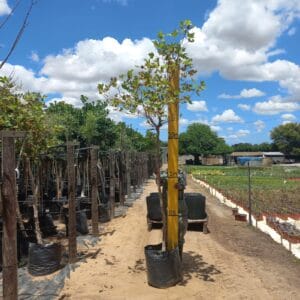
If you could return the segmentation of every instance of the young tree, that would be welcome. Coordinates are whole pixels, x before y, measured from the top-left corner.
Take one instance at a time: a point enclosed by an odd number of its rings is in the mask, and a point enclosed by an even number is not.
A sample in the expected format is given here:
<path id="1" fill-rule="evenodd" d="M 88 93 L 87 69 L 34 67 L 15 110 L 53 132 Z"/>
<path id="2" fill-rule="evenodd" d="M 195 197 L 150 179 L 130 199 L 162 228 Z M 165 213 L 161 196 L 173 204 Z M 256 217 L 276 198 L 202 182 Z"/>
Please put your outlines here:
<path id="1" fill-rule="evenodd" d="M 26 137 L 21 147 L 20 156 L 25 157 L 25 169 L 28 173 L 30 178 L 34 201 L 34 214 L 36 233 L 38 242 L 42 243 L 41 233 L 39 229 L 38 214 L 38 206 L 39 184 L 38 180 L 34 180 L 34 176 L 31 167 L 31 162 L 34 161 L 41 152 L 46 150 L 48 143 L 51 138 L 51 135 L 46 125 L 44 110 L 44 99 L 40 94 L 34 93 L 27 93 L 23 94 L 17 92 L 17 88 L 13 81 L 6 77 L 0 77 L 0 130 L 26 131 Z M 17 209 L 18 221 L 21 227 L 23 227 L 18 202 L 17 203 Z"/>
<path id="2" fill-rule="evenodd" d="M 128 111 L 132 113 L 138 113 L 143 116 L 148 124 L 154 131 L 156 135 L 156 165 L 157 185 L 162 205 L 162 194 L 160 182 L 160 134 L 162 126 L 167 122 L 167 109 L 168 104 L 177 102 L 190 102 L 190 92 L 198 94 L 204 89 L 204 82 L 197 82 L 193 79 L 196 72 L 193 68 L 192 61 L 188 56 L 183 45 L 182 41 L 193 42 L 194 36 L 191 31 L 192 27 L 191 21 L 187 20 L 181 22 L 179 28 L 168 34 L 159 33 L 156 40 L 153 41 L 156 51 L 155 53 L 149 53 L 143 64 L 138 66 L 136 70 L 130 70 L 125 74 L 119 76 L 119 78 L 112 78 L 108 84 L 99 83 L 98 87 L 99 93 L 107 97 L 112 105 L 122 110 Z M 178 70 L 180 73 L 180 86 L 178 91 L 170 84 L 170 74 Z M 163 214 L 164 224 L 166 219 Z"/>

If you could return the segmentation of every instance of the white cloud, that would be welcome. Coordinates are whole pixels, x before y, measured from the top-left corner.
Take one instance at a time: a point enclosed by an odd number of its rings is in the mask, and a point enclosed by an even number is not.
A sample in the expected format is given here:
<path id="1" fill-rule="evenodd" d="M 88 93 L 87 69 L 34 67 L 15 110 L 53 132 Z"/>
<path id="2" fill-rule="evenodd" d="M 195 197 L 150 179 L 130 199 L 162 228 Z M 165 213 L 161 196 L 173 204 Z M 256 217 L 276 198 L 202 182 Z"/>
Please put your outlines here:
<path id="1" fill-rule="evenodd" d="M 214 125 L 210 125 L 211 130 L 217 132 L 217 131 L 221 131 L 222 129 L 222 127 Z"/>
<path id="2" fill-rule="evenodd" d="M 30 59 L 34 62 L 39 62 L 40 59 L 38 53 L 34 51 L 32 51 L 30 57 Z"/>
<path id="3" fill-rule="evenodd" d="M 265 123 L 261 120 L 256 120 L 258 121 L 254 122 L 254 126 L 255 124 L 256 130 L 257 132 L 261 132 L 265 127 Z"/>
<path id="4" fill-rule="evenodd" d="M 190 124 L 190 121 L 188 119 L 184 118 L 180 118 L 179 121 L 179 125 L 181 126 L 185 126 Z"/>
<path id="5" fill-rule="evenodd" d="M 292 27 L 292 28 L 287 31 L 289 32 L 287 32 L 289 36 L 293 36 L 296 32 L 296 28 L 294 27 Z"/>
<path id="6" fill-rule="evenodd" d="M 238 106 L 241 110 L 245 111 L 249 111 L 251 108 L 251 106 L 246 104 L 238 104 Z"/>
<path id="7" fill-rule="evenodd" d="M 144 59 L 149 52 L 154 52 L 154 48 L 151 40 L 146 38 L 134 41 L 126 39 L 119 43 L 115 38 L 107 37 L 101 40 L 86 40 L 78 42 L 74 48 L 63 50 L 61 54 L 47 56 L 44 61 L 44 65 L 38 75 L 31 70 L 25 68 L 19 65 L 12 65 L 8 63 L 0 70 L 0 75 L 5 75 L 9 76 L 13 74 L 16 81 L 23 86 L 23 90 L 28 90 L 41 92 L 45 94 L 53 93 L 62 95 L 56 99 L 57 101 L 64 100 L 77 105 L 80 103 L 79 98 L 82 93 L 92 99 L 99 99 L 97 88 L 97 83 L 108 81 L 110 78 L 126 72 L 137 65 L 142 64 Z M 37 59 L 35 55 L 31 58 Z"/>
<path id="8" fill-rule="evenodd" d="M 270 62 L 269 57 L 283 53 L 284 49 L 278 49 L 274 48 L 278 37 L 287 30 L 294 20 L 300 16 L 300 1 L 296 0 L 272 0 L 268 1 L 254 0 L 250 1 L 230 0 L 219 0 L 216 8 L 212 10 L 202 28 L 194 28 L 195 43 L 186 43 L 187 51 L 192 58 L 196 69 L 201 73 L 210 73 L 216 71 L 220 73 L 224 78 L 235 80 L 268 81 L 277 81 L 282 88 L 287 89 L 290 96 L 290 101 L 300 101 L 300 75 L 299 66 L 286 60 L 277 60 Z M 257 20 L 264 20 L 260 22 Z"/>
<path id="9" fill-rule="evenodd" d="M 281 115 L 281 118 L 286 121 L 295 121 L 296 119 L 295 115 L 291 114 L 285 114 Z"/>
<path id="10" fill-rule="evenodd" d="M 241 129 L 239 130 L 234 134 L 229 135 L 228 138 L 231 139 L 238 139 L 246 136 L 250 134 L 250 131 L 249 130 Z"/>
<path id="11" fill-rule="evenodd" d="M 225 110 L 221 115 L 218 114 L 212 118 L 212 122 L 216 123 L 218 122 L 235 123 L 242 123 L 243 121 L 239 116 L 235 114 L 235 112 L 231 109 L 227 109 L 229 110 Z"/>
<path id="12" fill-rule="evenodd" d="M 250 88 L 252 89 L 243 89 L 238 95 L 234 95 L 222 94 L 218 96 L 219 98 L 228 99 L 232 98 L 233 99 L 249 98 L 256 97 L 260 97 L 265 95 L 265 93 L 255 88 Z"/>
<path id="13" fill-rule="evenodd" d="M 208 110 L 206 104 L 206 102 L 204 101 L 192 101 L 192 103 L 187 103 L 187 109 L 191 111 L 206 111 Z"/>
<path id="14" fill-rule="evenodd" d="M 9 14 L 11 12 L 11 8 L 9 6 L 7 2 L 7 0 L 0 0 L 0 16 Z"/>
<path id="15" fill-rule="evenodd" d="M 284 102 L 282 98 L 277 96 L 275 96 L 264 102 L 257 102 L 253 108 L 253 111 L 258 114 L 265 115 L 273 115 L 285 112 L 291 112 L 295 111 L 300 110 L 300 104 L 299 104 L 295 102 Z"/>

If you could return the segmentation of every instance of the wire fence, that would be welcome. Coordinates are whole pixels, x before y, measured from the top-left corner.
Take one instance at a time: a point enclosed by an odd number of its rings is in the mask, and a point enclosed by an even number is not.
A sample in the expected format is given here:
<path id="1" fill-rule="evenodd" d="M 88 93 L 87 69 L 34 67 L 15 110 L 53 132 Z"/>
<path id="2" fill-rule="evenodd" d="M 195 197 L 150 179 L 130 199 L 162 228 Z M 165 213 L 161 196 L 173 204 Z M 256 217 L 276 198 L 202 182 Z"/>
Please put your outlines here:
<path id="1" fill-rule="evenodd" d="M 270 167 L 236 166 L 185 166 L 186 171 L 194 176 L 194 178 L 202 180 L 223 194 L 226 198 L 230 199 L 247 210 L 250 208 L 254 216 L 260 216 L 261 214 L 291 216 L 300 216 L 300 167 L 288 165 L 284 166 L 274 165 Z"/>

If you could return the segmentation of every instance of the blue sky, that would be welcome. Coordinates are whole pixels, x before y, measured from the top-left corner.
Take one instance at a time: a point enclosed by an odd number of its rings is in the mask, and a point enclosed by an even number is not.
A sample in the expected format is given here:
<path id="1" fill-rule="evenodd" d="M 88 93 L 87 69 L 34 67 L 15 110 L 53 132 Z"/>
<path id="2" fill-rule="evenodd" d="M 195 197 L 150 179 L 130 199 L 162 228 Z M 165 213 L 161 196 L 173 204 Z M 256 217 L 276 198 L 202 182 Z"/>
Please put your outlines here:
<path id="1" fill-rule="evenodd" d="M 155 38 L 158 31 L 169 32 L 176 28 L 181 20 L 190 19 L 195 26 L 195 42 L 187 46 L 187 52 L 193 59 L 200 80 L 205 80 L 207 88 L 198 96 L 194 96 L 192 105 L 182 104 L 181 108 L 180 131 L 185 131 L 188 125 L 194 122 L 206 123 L 230 144 L 245 142 L 255 143 L 270 142 L 269 132 L 276 126 L 289 122 L 299 122 L 300 116 L 300 0 L 221 0 L 217 1 L 179 0 L 39 0 L 34 8 L 25 32 L 8 62 L 0 71 L 0 75 L 12 75 L 22 86 L 24 90 L 38 91 L 48 96 L 48 101 L 65 101 L 78 106 L 81 93 L 97 100 L 97 83 L 104 81 L 142 63 L 143 59 L 153 48 L 151 40 Z M 22 0 L 19 6 L 5 26 L 0 29 L 0 61 L 5 56 L 19 28 L 30 0 Z M 111 111 L 111 117 L 117 121 L 122 120 L 144 133 L 146 129 L 142 119 Z M 0 0 L 0 25 L 14 5 L 15 0 Z M 162 136 L 166 140 L 168 131 L 164 130 Z"/>

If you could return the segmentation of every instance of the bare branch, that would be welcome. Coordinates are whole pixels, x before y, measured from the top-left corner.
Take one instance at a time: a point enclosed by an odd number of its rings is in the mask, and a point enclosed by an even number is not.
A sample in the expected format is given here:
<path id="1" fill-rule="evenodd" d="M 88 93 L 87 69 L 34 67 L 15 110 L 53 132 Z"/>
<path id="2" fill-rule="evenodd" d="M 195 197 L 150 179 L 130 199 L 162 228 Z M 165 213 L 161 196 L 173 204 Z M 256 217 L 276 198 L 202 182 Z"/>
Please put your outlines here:
<path id="1" fill-rule="evenodd" d="M 13 14 L 19 5 L 21 1 L 22 0 L 18 0 L 15 4 L 11 11 L 6 17 L 3 21 L 4 22 L 0 23 L 0 30 L 1 30 Z"/>
<path id="2" fill-rule="evenodd" d="M 31 3 L 28 9 L 25 17 L 21 27 L 10 49 L 8 53 L 0 65 L 0 69 L 2 68 L 9 58 L 15 49 L 23 34 L 28 24 L 28 20 L 32 10 L 33 6 L 36 4 L 37 0 L 31 0 Z"/>

